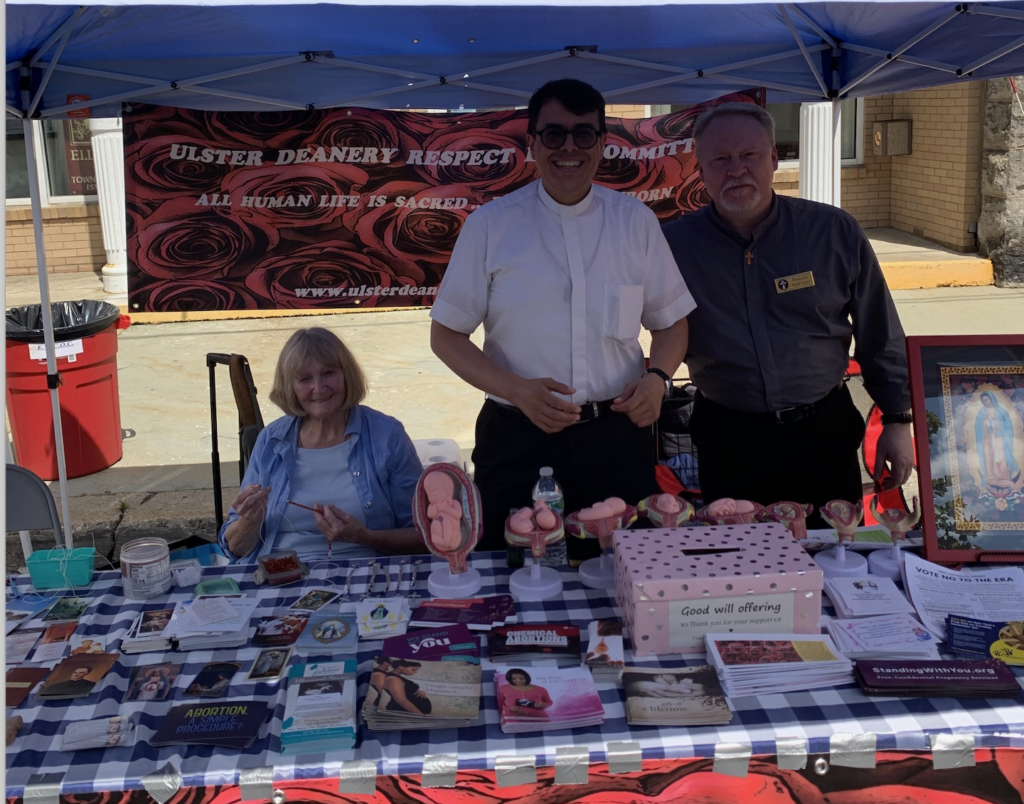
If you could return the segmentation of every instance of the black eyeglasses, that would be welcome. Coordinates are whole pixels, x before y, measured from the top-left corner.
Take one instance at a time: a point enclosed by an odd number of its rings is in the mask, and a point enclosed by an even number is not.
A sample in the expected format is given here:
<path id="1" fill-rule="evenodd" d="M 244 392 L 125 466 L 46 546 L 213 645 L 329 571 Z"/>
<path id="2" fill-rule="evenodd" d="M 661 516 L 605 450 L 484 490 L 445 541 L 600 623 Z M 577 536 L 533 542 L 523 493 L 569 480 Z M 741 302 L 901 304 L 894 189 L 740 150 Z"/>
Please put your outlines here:
<path id="1" fill-rule="evenodd" d="M 557 126 L 548 126 L 533 132 L 545 147 L 553 150 L 562 147 L 569 135 L 571 135 L 576 147 L 585 150 L 594 146 L 599 141 L 600 131 L 589 125 L 579 125 L 570 130 Z"/>

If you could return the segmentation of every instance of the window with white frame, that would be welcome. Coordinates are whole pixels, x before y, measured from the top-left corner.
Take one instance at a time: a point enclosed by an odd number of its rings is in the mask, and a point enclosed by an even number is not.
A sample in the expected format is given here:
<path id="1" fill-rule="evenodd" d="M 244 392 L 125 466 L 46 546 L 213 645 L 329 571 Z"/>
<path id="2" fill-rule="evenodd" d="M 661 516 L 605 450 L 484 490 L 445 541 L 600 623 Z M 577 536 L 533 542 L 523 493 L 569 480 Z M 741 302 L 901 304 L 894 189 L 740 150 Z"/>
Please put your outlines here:
<path id="1" fill-rule="evenodd" d="M 776 142 L 781 168 L 795 168 L 799 166 L 800 144 L 800 103 L 769 103 L 766 107 L 776 123 Z M 841 156 L 843 164 L 859 164 L 863 162 L 863 98 L 851 98 L 842 101 L 841 116 Z M 649 107 L 651 115 L 661 115 L 683 110 L 689 107 L 681 105 L 656 105 Z"/>
<path id="2" fill-rule="evenodd" d="M 36 146 L 35 155 L 39 173 L 39 182 L 43 204 L 90 200 L 96 196 L 96 182 L 89 119 L 34 121 Z M 6 199 L 8 203 L 26 203 L 29 199 L 30 193 L 23 121 L 7 119 L 6 124 Z"/>

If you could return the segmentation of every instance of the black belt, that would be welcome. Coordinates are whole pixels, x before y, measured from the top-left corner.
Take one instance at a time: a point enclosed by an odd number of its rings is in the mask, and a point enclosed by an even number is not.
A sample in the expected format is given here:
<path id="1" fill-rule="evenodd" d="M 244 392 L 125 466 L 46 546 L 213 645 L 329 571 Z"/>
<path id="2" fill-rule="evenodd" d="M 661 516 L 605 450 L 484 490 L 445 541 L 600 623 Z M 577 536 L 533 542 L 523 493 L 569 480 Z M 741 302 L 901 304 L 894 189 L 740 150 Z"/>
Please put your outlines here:
<path id="1" fill-rule="evenodd" d="M 608 400 L 604 401 L 600 401 L 581 403 L 580 419 L 573 424 L 580 424 L 592 421 L 612 413 L 612 408 L 613 400 Z M 529 417 L 525 413 L 515 406 L 503 403 L 498 403 L 493 400 L 489 400 L 500 406 L 500 409 L 526 421 L 529 421 Z"/>
<path id="2" fill-rule="evenodd" d="M 776 411 L 756 412 L 737 411 L 712 400 L 698 390 L 703 402 L 727 411 L 731 414 L 752 420 L 781 424 L 794 424 L 812 417 L 818 413 L 825 405 L 838 398 L 845 391 L 845 383 L 841 382 L 822 398 L 815 402 L 804 405 L 787 407 Z"/>

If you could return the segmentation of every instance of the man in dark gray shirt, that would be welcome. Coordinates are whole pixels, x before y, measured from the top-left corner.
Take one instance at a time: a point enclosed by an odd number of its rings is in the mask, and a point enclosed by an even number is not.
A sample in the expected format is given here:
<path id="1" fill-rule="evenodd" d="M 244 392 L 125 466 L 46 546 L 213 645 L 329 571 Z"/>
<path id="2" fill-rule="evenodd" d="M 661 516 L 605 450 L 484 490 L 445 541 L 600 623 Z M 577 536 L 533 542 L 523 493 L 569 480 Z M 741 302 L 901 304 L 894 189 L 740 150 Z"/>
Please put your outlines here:
<path id="1" fill-rule="evenodd" d="M 772 117 L 753 103 L 719 105 L 701 116 L 694 125 L 697 161 L 712 204 L 663 227 L 665 235 L 698 308 L 690 315 L 690 337 L 686 362 L 699 391 L 690 424 L 697 454 L 701 488 L 706 501 L 728 496 L 767 504 L 785 499 L 819 506 L 832 499 L 858 500 L 862 496 L 858 451 L 866 429 L 844 383 L 852 338 L 867 390 L 884 415 L 873 475 L 887 489 L 906 482 L 913 465 L 904 334 L 883 276 L 866 236 L 851 215 L 829 205 L 774 195 L 770 185 L 778 163 Z"/>

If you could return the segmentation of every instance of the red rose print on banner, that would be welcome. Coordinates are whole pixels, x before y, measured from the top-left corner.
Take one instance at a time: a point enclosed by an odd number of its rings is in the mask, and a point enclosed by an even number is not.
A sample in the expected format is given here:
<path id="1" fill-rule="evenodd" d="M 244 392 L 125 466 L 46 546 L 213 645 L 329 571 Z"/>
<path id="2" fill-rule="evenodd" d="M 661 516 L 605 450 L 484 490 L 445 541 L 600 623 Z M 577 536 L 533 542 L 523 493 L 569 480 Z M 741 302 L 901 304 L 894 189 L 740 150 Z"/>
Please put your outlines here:
<path id="1" fill-rule="evenodd" d="M 184 194 L 218 192 L 221 180 L 234 170 L 230 165 L 203 162 L 184 158 L 172 158 L 172 149 L 175 154 L 191 153 L 190 148 L 198 155 L 204 149 L 217 149 L 217 144 L 208 140 L 182 135 L 158 136 L 136 142 L 125 147 L 126 189 L 128 198 L 169 200 L 179 198 Z"/>
<path id="2" fill-rule="evenodd" d="M 355 165 L 328 163 L 293 165 L 286 171 L 275 165 L 237 169 L 225 178 L 220 189 L 231 198 L 231 207 L 216 207 L 221 215 L 229 216 L 269 234 L 286 229 L 314 227 L 324 229 L 336 228 L 344 208 L 326 206 L 333 197 L 358 195 L 368 178 L 366 172 Z"/>
<path id="3" fill-rule="evenodd" d="M 696 161 L 693 153 L 685 154 L 683 146 L 637 146 L 635 137 L 629 137 L 624 126 L 610 126 L 604 153 L 606 157 L 601 161 L 595 180 L 599 184 L 632 195 L 648 205 L 664 223 L 679 216 L 680 208 L 677 204 L 676 191 L 696 170 Z M 683 211 L 691 211 L 697 207 L 682 207 Z"/>
<path id="4" fill-rule="evenodd" d="M 324 112 L 305 113 L 306 119 L 298 126 L 296 113 L 288 111 L 277 112 L 236 112 L 229 114 L 209 114 L 209 128 L 210 136 L 223 143 L 234 143 L 234 148 L 262 150 L 305 146 L 306 138 L 303 132 L 311 130 L 311 123 L 324 114 Z"/>
<path id="5" fill-rule="evenodd" d="M 303 246 L 283 255 L 271 255 L 256 265 L 245 281 L 246 288 L 259 299 L 262 308 L 301 308 L 384 307 L 408 306 L 422 299 L 399 292 L 404 287 L 410 288 L 422 286 L 423 274 L 418 271 L 411 275 L 395 273 L 392 266 L 346 242 L 335 241 L 330 243 Z M 364 286 L 370 293 L 350 296 Z M 380 287 L 381 293 L 371 293 Z"/>
<path id="6" fill-rule="evenodd" d="M 335 111 L 325 117 L 314 129 L 310 142 L 315 147 L 376 149 L 376 162 L 360 162 L 361 167 L 370 172 L 392 173 L 396 162 L 402 162 L 409 150 L 418 148 L 422 137 L 411 136 L 396 120 L 401 116 L 392 112 L 356 108 Z M 384 154 L 379 152 L 384 148 L 398 149 L 386 164 Z"/>
<path id="7" fill-rule="evenodd" d="M 127 240 L 127 257 L 142 274 L 167 279 L 203 278 L 208 279 L 221 278 L 225 279 L 243 272 L 246 262 L 254 256 L 273 248 L 277 241 L 276 232 L 273 238 L 231 219 L 197 207 L 192 199 L 186 198 L 167 202 L 140 224 L 137 232 Z"/>
<path id="8" fill-rule="evenodd" d="M 456 186 L 425 187 L 420 183 L 394 182 L 383 186 L 376 192 L 390 199 L 388 204 L 378 208 L 363 208 L 346 214 L 342 222 L 355 232 L 357 238 L 370 252 L 399 261 L 420 266 L 427 271 L 426 284 L 438 284 L 464 220 L 480 202 L 469 188 Z M 399 199 L 403 199 L 403 206 L 396 206 Z"/>
<path id="9" fill-rule="evenodd" d="M 422 146 L 424 164 L 412 166 L 429 184 L 459 184 L 471 187 L 488 198 L 503 195 L 537 178 L 535 163 L 526 161 L 526 112 L 507 112 L 504 119 L 495 120 L 496 115 L 487 115 L 488 122 L 479 120 L 484 115 L 470 115 L 458 117 L 451 126 L 436 132 L 424 140 Z M 439 154 L 436 164 L 425 164 L 431 151 Z M 441 163 L 450 158 L 450 165 Z M 470 155 L 464 158 L 459 152 Z"/>
<path id="10" fill-rule="evenodd" d="M 158 281 L 144 286 L 137 291 L 133 301 L 146 309 L 157 309 L 174 312 L 239 309 L 258 309 L 258 302 L 240 286 L 216 281 L 194 279 Z"/>

